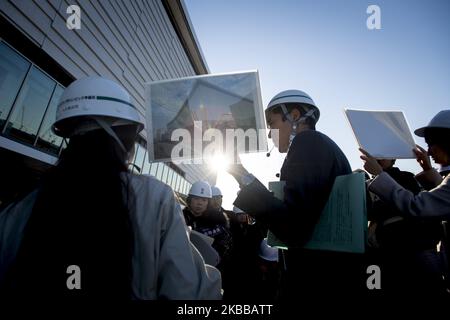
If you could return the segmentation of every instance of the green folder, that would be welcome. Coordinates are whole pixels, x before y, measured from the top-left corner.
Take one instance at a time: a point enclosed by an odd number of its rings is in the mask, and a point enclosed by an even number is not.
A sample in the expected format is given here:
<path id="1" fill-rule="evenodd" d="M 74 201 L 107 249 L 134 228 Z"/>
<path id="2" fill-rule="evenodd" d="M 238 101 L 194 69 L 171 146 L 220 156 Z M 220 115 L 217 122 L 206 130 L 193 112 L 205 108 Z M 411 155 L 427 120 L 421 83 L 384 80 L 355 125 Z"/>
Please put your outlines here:
<path id="1" fill-rule="evenodd" d="M 308 249 L 360 253 L 364 253 L 366 240 L 367 228 L 367 216 L 366 199 L 365 178 L 363 173 L 353 173 L 345 176 L 338 176 L 335 180 L 330 196 L 318 222 L 313 232 L 311 239 L 304 247 Z M 269 188 L 277 198 L 283 199 L 285 181 L 278 181 L 274 182 L 269 182 Z M 286 250 L 289 248 L 282 242 L 269 230 L 268 235 L 268 245 Z"/>

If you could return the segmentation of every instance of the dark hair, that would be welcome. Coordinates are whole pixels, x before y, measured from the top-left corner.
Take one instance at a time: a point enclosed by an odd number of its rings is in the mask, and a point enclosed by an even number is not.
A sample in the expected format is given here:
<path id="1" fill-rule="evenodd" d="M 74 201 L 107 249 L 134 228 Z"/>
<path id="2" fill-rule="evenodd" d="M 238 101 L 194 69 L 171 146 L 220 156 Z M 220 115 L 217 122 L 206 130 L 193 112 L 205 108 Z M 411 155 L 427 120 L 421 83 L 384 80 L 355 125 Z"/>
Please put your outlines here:
<path id="1" fill-rule="evenodd" d="M 210 199 L 205 197 L 201 197 L 193 195 L 188 195 L 186 201 L 187 205 L 190 206 L 191 204 L 192 199 L 195 198 L 204 198 L 208 200 L 208 207 L 209 205 Z"/>
<path id="2" fill-rule="evenodd" d="M 40 189 L 32 212 L 25 229 L 23 239 L 11 274 L 13 293 L 22 294 L 35 293 L 59 297 L 131 298 L 131 263 L 133 247 L 133 235 L 129 215 L 129 208 L 133 205 L 134 197 L 126 181 L 120 175 L 126 171 L 126 153 L 119 148 L 117 143 L 104 130 L 95 130 L 81 136 L 76 136 L 71 139 L 57 166 L 52 169 L 45 178 Z M 69 265 L 78 265 L 81 271 L 81 290 L 68 290 L 66 284 L 68 278 L 67 269 Z"/>
<path id="3" fill-rule="evenodd" d="M 303 110 L 310 107 L 306 104 L 296 103 L 287 103 L 283 105 L 285 105 L 287 110 L 290 113 L 292 110 L 297 109 L 300 113 L 302 117 L 306 112 Z M 304 124 L 306 124 L 310 129 L 315 130 L 315 125 L 316 121 L 313 118 L 309 117 L 305 120 Z M 279 105 L 268 111 L 275 114 L 282 114 L 283 116 L 283 121 L 287 120 L 286 119 L 284 115 L 280 105 Z M 268 118 L 268 114 L 266 112 L 266 118 Z"/>
<path id="4" fill-rule="evenodd" d="M 450 156 L 450 129 L 446 128 L 426 128 L 424 134 L 426 143 L 430 146 L 434 145 L 438 145 L 441 149 L 442 148 L 445 153 Z"/>
<path id="5" fill-rule="evenodd" d="M 189 194 L 186 199 L 186 202 L 187 206 L 190 206 L 192 198 L 191 194 L 190 196 Z"/>

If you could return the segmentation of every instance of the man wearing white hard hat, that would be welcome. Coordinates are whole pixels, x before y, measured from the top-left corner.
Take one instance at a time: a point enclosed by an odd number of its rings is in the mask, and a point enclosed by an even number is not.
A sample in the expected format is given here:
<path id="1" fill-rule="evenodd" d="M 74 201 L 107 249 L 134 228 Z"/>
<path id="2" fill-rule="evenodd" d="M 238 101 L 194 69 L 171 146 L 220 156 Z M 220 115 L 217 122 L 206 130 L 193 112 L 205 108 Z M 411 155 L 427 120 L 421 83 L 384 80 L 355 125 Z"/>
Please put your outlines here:
<path id="1" fill-rule="evenodd" d="M 210 207 L 211 208 L 216 210 L 223 209 L 222 206 L 223 195 L 221 189 L 216 186 L 211 186 L 212 195 L 210 205 L 209 203 Z"/>
<path id="2" fill-rule="evenodd" d="M 294 299 L 306 293 L 313 295 L 320 295 L 331 290 L 351 289 L 350 280 L 355 273 L 342 257 L 338 253 L 324 252 L 303 249 L 304 244 L 309 240 L 329 197 L 335 178 L 340 175 L 350 174 L 351 170 L 348 160 L 342 151 L 329 137 L 315 129 L 316 124 L 320 117 L 320 111 L 311 97 L 305 92 L 298 90 L 285 90 L 274 96 L 265 110 L 267 124 L 270 131 L 269 135 L 280 152 L 287 154 L 280 172 L 280 180 L 285 181 L 284 200 L 279 200 L 241 165 L 232 165 L 229 171 L 241 186 L 241 191 L 234 204 L 268 226 L 269 230 L 288 246 L 288 250 L 282 252 L 283 280 L 282 296 L 288 299 Z"/>
<path id="3" fill-rule="evenodd" d="M 212 193 L 212 197 L 218 196 L 222 197 L 223 195 L 221 189 L 216 186 L 211 186 Z"/>
<path id="4" fill-rule="evenodd" d="M 221 189 L 216 186 L 211 186 L 212 196 L 210 201 L 208 210 L 215 212 L 219 214 L 225 214 L 226 219 L 230 219 L 230 214 L 233 214 L 233 212 L 228 210 L 226 210 L 222 207 L 223 195 Z M 228 222 L 228 227 L 229 225 L 229 220 Z"/>
<path id="5" fill-rule="evenodd" d="M 413 150 L 415 152 L 417 160 L 422 167 L 423 171 L 416 176 L 419 182 L 431 182 L 435 188 L 427 192 L 422 192 L 415 196 L 410 192 L 399 185 L 385 173 L 373 157 L 364 150 L 360 149 L 363 154 L 361 157 L 364 161 L 364 167 L 370 173 L 377 176 L 372 182 L 369 187 L 370 190 L 378 195 L 384 200 L 394 205 L 401 211 L 406 214 L 421 217 L 439 217 L 450 218 L 450 174 L 443 178 L 440 175 L 432 166 L 429 159 L 429 155 L 433 158 L 436 163 L 442 166 L 446 166 L 450 165 L 450 110 L 445 110 L 438 113 L 430 122 L 427 126 L 415 130 L 416 135 L 424 138 L 428 145 L 428 152 L 419 146 Z"/>
<path id="6" fill-rule="evenodd" d="M 414 150 L 418 162 L 424 171 L 415 176 L 421 184 L 430 186 L 431 190 L 421 192 L 416 195 L 401 186 L 385 172 L 371 155 L 363 149 L 359 149 L 362 153 L 361 158 L 364 162 L 364 167 L 367 171 L 376 176 L 369 186 L 369 190 L 377 195 L 384 201 L 392 205 L 405 215 L 409 215 L 425 219 L 431 218 L 436 219 L 437 217 L 448 220 L 450 217 L 450 173 L 443 177 L 432 167 L 429 156 L 433 158 L 435 163 L 445 167 L 450 165 L 450 110 L 443 110 L 433 117 L 427 126 L 415 130 L 415 134 L 420 137 L 424 137 L 428 147 L 428 151 L 418 146 Z M 444 236 L 441 242 L 441 252 L 445 253 L 446 257 L 443 261 L 447 261 L 445 278 L 446 280 L 446 291 L 450 290 L 450 269 L 448 263 L 450 256 L 450 242 L 448 226 L 448 222 L 444 226 Z M 445 292 L 444 286 L 439 288 L 435 287 L 431 290 Z M 423 292 L 423 294 L 427 294 L 431 292 Z"/>
<path id="7" fill-rule="evenodd" d="M 211 200 L 209 204 L 209 209 L 211 212 L 215 212 L 218 214 L 225 214 L 226 217 L 228 221 L 228 227 L 231 227 L 232 222 L 233 223 L 247 223 L 247 219 L 244 218 L 248 215 L 244 215 L 246 214 L 239 215 L 235 214 L 234 209 L 233 211 L 227 210 L 222 207 L 222 203 L 223 197 L 221 190 L 216 186 L 212 186 L 211 188 L 212 192 L 212 196 Z"/>
<path id="8" fill-rule="evenodd" d="M 135 175 L 127 171 L 127 162 L 132 152 L 137 135 L 144 127 L 144 122 L 125 89 L 113 81 L 99 77 L 87 77 L 75 81 L 66 88 L 59 101 L 53 130 L 59 136 L 70 139 L 58 163 L 45 177 L 40 187 L 19 202 L 12 204 L 0 213 L 0 295 L 10 297 L 120 299 L 220 299 L 220 275 L 217 269 L 205 265 L 200 255 L 188 239 L 180 209 L 176 203 L 170 187 L 150 176 Z"/>

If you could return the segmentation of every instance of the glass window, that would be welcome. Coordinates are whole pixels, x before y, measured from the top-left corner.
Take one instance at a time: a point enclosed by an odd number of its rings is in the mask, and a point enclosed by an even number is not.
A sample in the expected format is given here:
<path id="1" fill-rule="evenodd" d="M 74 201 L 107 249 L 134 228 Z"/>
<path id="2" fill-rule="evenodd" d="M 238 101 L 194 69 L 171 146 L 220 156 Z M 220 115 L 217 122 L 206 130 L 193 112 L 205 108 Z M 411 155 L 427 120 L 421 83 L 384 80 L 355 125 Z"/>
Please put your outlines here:
<path id="1" fill-rule="evenodd" d="M 169 167 L 166 165 L 167 174 L 166 183 L 170 185 L 170 174 L 171 170 L 170 167 Z"/>
<path id="2" fill-rule="evenodd" d="M 31 64 L 4 43 L 0 42 L 0 130 L 1 130 L 12 107 L 15 99 L 19 91 L 30 65 Z"/>
<path id="3" fill-rule="evenodd" d="M 150 170 L 150 174 L 156 177 L 156 173 L 158 165 L 157 163 L 151 163 Z"/>
<path id="4" fill-rule="evenodd" d="M 164 180 L 163 181 L 167 184 L 169 184 L 169 177 L 170 169 L 166 164 L 165 166 L 165 170 L 164 168 L 163 176 Z"/>
<path id="5" fill-rule="evenodd" d="M 167 171 L 168 167 L 164 164 L 162 164 L 163 167 L 162 178 L 161 180 L 165 183 L 167 183 L 168 173 L 168 169 Z"/>
<path id="6" fill-rule="evenodd" d="M 173 190 L 175 190 L 176 184 L 175 185 L 176 179 L 176 173 L 173 169 L 171 170 L 172 172 L 170 179 L 170 184 Z"/>
<path id="7" fill-rule="evenodd" d="M 10 119 L 7 125 L 6 134 L 14 137 L 19 140 L 33 144 L 35 140 L 38 131 L 56 84 L 53 80 L 44 74 L 44 73 L 33 66 L 19 93 Z"/>
<path id="8" fill-rule="evenodd" d="M 57 154 L 62 142 L 62 138 L 54 134 L 52 130 L 52 125 L 55 120 L 57 105 L 60 98 L 64 90 L 63 86 L 57 85 L 54 92 L 49 105 L 39 132 L 39 136 L 36 145 L 41 149 L 45 151 Z"/>
<path id="9" fill-rule="evenodd" d="M 176 174 L 175 170 L 171 169 L 170 172 L 171 170 L 170 178 L 169 176 L 170 186 L 173 187 L 171 188 L 175 190 L 176 185 L 175 184 Z"/>
<path id="10" fill-rule="evenodd" d="M 184 179 L 181 175 L 180 177 L 179 186 L 178 188 L 180 193 L 183 193 L 184 189 L 183 191 L 183 181 Z"/>
<path id="11" fill-rule="evenodd" d="M 168 175 L 168 181 L 167 183 L 172 187 L 170 188 L 174 189 L 173 178 L 174 174 L 174 170 L 168 167 L 169 172 Z"/>
<path id="12" fill-rule="evenodd" d="M 129 161 L 129 168 L 133 168 L 131 167 L 135 168 L 132 165 L 132 163 L 133 165 L 136 159 L 136 155 L 138 150 L 138 145 L 139 147 L 138 143 L 135 143 L 134 146 L 134 155 Z"/>
<path id="13" fill-rule="evenodd" d="M 162 178 L 163 164 L 161 163 L 157 163 L 157 168 L 156 177 L 158 180 L 162 180 Z"/>
<path id="14" fill-rule="evenodd" d="M 178 187 L 177 187 L 179 192 L 182 193 L 183 189 L 182 191 L 182 184 L 183 178 L 180 174 L 178 181 Z"/>
<path id="15" fill-rule="evenodd" d="M 149 174 L 150 170 L 150 163 L 148 161 L 148 156 L 147 158 L 148 153 L 146 151 L 145 155 L 144 160 L 142 173 L 145 174 Z"/>
<path id="16" fill-rule="evenodd" d="M 182 183 L 183 177 L 180 175 L 179 175 L 177 183 L 177 188 L 178 192 L 182 193 Z"/>
<path id="17" fill-rule="evenodd" d="M 184 194 L 186 194 L 185 189 L 185 180 L 186 179 L 182 178 L 180 192 Z"/>
<path id="18" fill-rule="evenodd" d="M 181 193 L 182 193 L 182 187 L 181 189 L 182 183 L 182 179 L 183 179 L 181 175 L 180 175 L 177 183 L 178 187 L 177 185 L 177 191 Z"/>
<path id="19" fill-rule="evenodd" d="M 173 177 L 172 175 L 171 185 L 173 190 L 176 191 L 176 185 L 177 175 L 176 171 L 173 171 Z"/>
<path id="20" fill-rule="evenodd" d="M 134 164 L 138 167 L 140 172 L 143 173 L 142 169 L 144 168 L 142 166 L 143 164 L 145 153 L 145 148 L 144 148 L 139 144 L 138 143 Z"/>
<path id="21" fill-rule="evenodd" d="M 179 185 L 180 177 L 178 173 L 175 172 L 174 179 L 174 191 L 175 189 L 178 193 L 179 191 L 179 187 L 178 189 Z"/>
<path id="22" fill-rule="evenodd" d="M 188 184 L 186 180 L 182 181 L 184 182 L 183 193 L 187 195 L 188 193 Z"/>
<path id="23" fill-rule="evenodd" d="M 191 187 L 191 184 L 188 182 L 187 181 L 186 188 L 186 194 L 188 194 Z"/>

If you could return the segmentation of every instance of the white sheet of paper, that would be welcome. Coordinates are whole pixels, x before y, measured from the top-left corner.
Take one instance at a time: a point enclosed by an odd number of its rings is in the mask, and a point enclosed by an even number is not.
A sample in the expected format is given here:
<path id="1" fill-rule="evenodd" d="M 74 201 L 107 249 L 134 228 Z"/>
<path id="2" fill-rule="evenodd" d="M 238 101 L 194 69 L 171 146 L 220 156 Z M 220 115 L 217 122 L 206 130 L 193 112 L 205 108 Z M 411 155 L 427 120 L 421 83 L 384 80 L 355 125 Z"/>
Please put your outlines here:
<path id="1" fill-rule="evenodd" d="M 399 111 L 369 111 L 363 110 L 345 109 L 344 111 L 347 118 L 354 133 L 356 139 L 359 146 L 367 151 L 376 158 L 383 159 L 403 159 L 416 158 L 412 150 L 416 145 L 403 112 Z"/>

